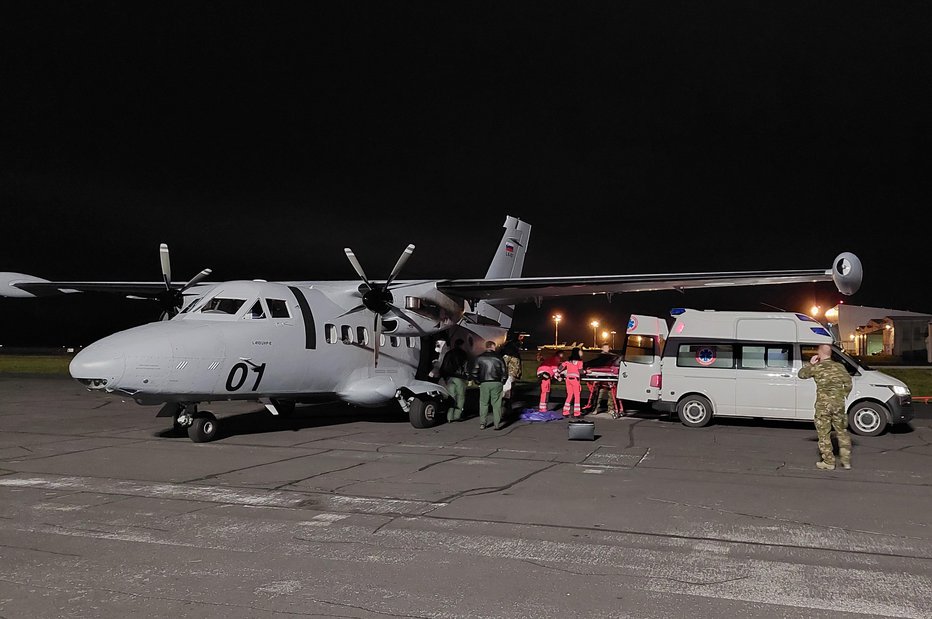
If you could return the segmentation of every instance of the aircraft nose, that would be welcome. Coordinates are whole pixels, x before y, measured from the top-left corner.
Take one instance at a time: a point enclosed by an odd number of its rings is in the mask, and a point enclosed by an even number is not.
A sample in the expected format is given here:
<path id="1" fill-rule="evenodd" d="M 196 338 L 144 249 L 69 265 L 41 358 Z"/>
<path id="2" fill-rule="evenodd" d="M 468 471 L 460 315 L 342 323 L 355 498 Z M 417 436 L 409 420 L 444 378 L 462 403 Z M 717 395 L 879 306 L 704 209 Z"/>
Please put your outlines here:
<path id="1" fill-rule="evenodd" d="M 69 369 L 70 375 L 90 389 L 101 390 L 112 390 L 124 373 L 126 363 L 123 351 L 104 345 L 92 344 L 77 354 L 70 363 Z"/>

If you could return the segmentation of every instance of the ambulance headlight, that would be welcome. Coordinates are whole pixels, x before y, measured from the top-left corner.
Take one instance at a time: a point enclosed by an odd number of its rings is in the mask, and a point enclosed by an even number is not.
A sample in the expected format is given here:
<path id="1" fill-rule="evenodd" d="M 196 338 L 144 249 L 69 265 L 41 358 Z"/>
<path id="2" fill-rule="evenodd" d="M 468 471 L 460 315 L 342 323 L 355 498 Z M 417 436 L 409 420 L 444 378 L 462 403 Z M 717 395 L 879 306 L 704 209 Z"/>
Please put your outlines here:
<path id="1" fill-rule="evenodd" d="M 897 385 L 882 385 L 892 390 L 895 395 L 900 396 L 909 396 L 910 394 L 908 387 Z"/>

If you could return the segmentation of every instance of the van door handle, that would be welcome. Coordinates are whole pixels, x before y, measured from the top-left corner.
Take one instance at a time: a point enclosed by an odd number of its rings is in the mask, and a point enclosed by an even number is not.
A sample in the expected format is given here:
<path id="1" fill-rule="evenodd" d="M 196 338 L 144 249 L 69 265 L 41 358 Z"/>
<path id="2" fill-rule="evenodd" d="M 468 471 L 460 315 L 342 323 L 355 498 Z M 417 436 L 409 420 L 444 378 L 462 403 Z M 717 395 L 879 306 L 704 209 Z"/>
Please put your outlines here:
<path id="1" fill-rule="evenodd" d="M 781 377 L 788 378 L 792 377 L 792 375 L 790 374 L 780 374 Z"/>

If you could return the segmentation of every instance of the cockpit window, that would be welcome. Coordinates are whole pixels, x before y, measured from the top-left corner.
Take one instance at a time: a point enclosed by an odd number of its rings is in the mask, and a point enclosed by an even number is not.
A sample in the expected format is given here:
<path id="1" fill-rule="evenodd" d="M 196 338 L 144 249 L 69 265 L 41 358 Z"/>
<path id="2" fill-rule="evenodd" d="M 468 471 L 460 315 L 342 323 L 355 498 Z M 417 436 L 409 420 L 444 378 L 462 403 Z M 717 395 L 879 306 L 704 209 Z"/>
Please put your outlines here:
<path id="1" fill-rule="evenodd" d="M 203 297 L 197 297 L 181 310 L 181 313 L 186 313 L 192 310 L 193 307 L 202 300 Z"/>
<path id="2" fill-rule="evenodd" d="M 203 313 L 213 313 L 235 315 L 237 312 L 246 301 L 242 299 L 215 297 L 207 302 L 200 310 Z"/>
<path id="3" fill-rule="evenodd" d="M 266 317 L 260 301 L 258 299 L 251 308 L 245 315 L 244 318 L 249 319 L 263 319 Z"/>
<path id="4" fill-rule="evenodd" d="M 269 309 L 270 314 L 272 318 L 288 318 L 290 317 L 286 302 L 284 300 L 274 299 L 265 299 L 266 303 Z"/>

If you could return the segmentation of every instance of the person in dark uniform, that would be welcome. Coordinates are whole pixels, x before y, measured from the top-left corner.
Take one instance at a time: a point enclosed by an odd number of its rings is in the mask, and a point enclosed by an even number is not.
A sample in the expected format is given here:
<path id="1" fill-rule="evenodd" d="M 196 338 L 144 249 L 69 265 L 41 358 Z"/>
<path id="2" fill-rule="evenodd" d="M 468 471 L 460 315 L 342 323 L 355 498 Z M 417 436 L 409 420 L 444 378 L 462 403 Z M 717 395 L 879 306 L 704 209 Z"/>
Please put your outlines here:
<path id="1" fill-rule="evenodd" d="M 465 400 L 468 356 L 463 348 L 464 340 L 458 339 L 454 342 L 454 347 L 445 354 L 440 366 L 439 374 L 446 382 L 447 389 L 452 399 L 451 404 L 446 413 L 448 422 L 457 422 L 462 421 L 462 416 Z"/>
<path id="2" fill-rule="evenodd" d="M 504 361 L 496 352 L 496 343 L 492 341 L 486 341 L 486 352 L 476 358 L 474 362 L 471 374 L 473 379 L 480 384 L 479 410 L 480 422 L 480 429 L 488 428 L 491 424 L 487 423 L 488 410 L 491 406 L 495 430 L 500 430 L 504 427 L 502 423 L 502 409 L 503 387 L 508 375 Z"/>

